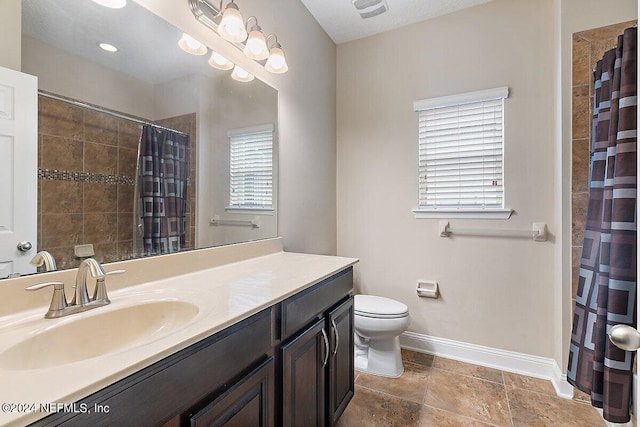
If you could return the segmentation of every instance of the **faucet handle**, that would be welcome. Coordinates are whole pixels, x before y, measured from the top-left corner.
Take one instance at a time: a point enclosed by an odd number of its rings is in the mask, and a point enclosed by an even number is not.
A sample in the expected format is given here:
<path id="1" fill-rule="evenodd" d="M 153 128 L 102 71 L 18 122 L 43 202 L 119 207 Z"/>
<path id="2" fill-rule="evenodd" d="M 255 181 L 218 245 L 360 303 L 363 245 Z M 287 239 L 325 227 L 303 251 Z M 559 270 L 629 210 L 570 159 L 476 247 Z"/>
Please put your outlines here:
<path id="1" fill-rule="evenodd" d="M 53 281 L 49 282 L 46 282 L 32 285 L 24 289 L 29 291 L 33 291 L 45 288 L 46 287 L 53 286 L 55 291 L 56 290 L 60 290 L 64 291 L 64 282 Z"/>
<path id="2" fill-rule="evenodd" d="M 46 282 L 30 286 L 24 289 L 30 291 L 39 290 L 48 287 L 52 286 L 54 289 L 53 296 L 50 305 L 49 309 L 45 315 L 44 318 L 53 318 L 60 317 L 68 305 L 66 299 L 64 291 L 64 283 L 56 281 L 51 282 Z"/>
<path id="3" fill-rule="evenodd" d="M 107 276 L 123 274 L 126 273 L 126 270 L 122 269 L 123 270 L 115 270 L 107 272 L 106 273 Z"/>
<path id="4" fill-rule="evenodd" d="M 103 275 L 98 277 L 96 283 L 94 290 L 94 293 L 91 301 L 100 305 L 105 305 L 110 304 L 106 288 L 106 276 L 116 275 L 125 273 L 127 270 L 116 270 L 107 272 Z"/>

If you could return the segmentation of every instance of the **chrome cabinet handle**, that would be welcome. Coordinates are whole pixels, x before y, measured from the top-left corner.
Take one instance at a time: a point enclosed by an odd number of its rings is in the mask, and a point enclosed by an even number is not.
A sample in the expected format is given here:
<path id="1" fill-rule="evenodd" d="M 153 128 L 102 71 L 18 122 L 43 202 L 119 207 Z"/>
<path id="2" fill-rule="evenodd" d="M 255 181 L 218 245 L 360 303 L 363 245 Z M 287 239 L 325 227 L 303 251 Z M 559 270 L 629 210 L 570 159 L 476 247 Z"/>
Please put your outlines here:
<path id="1" fill-rule="evenodd" d="M 640 333 L 633 327 L 626 325 L 619 324 L 612 327 L 608 333 L 609 340 L 616 346 L 621 349 L 628 351 L 637 351 L 640 347 Z"/>
<path id="2" fill-rule="evenodd" d="M 328 361 L 330 351 L 329 346 L 329 342 L 327 334 L 323 326 L 321 333 L 322 332 L 323 337 L 325 345 L 325 355 L 323 363 L 321 368 L 325 367 Z"/>
<path id="3" fill-rule="evenodd" d="M 336 356 L 339 346 L 339 335 L 338 331 L 337 326 L 334 319 L 331 319 L 331 323 L 335 338 L 335 347 L 333 352 L 333 356 Z"/>
<path id="4" fill-rule="evenodd" d="M 33 248 L 32 243 L 28 241 L 21 241 L 23 242 L 19 242 L 17 246 L 17 249 L 22 252 L 27 252 Z"/>

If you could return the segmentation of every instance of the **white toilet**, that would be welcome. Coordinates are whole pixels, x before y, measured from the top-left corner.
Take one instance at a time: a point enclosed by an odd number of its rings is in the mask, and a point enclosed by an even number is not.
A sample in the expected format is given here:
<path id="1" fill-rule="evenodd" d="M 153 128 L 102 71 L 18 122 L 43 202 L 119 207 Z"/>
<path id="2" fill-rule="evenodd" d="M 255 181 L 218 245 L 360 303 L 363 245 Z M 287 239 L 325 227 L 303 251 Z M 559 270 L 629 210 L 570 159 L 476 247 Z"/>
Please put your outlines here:
<path id="1" fill-rule="evenodd" d="M 399 335 L 409 327 L 409 318 L 408 307 L 404 304 L 389 298 L 367 295 L 356 295 L 354 305 L 355 320 L 354 324 L 355 342 L 355 365 L 357 370 L 368 373 L 382 376 L 396 378 L 402 375 L 404 370 L 401 357 Z"/>

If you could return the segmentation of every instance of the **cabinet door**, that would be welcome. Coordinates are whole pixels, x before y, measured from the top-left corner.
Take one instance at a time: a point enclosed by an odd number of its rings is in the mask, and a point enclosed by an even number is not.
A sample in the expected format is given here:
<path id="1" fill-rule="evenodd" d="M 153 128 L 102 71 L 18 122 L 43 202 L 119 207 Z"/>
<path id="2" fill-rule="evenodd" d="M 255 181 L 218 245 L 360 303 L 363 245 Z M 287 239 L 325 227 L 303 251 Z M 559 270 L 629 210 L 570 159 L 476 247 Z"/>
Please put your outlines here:
<path id="1" fill-rule="evenodd" d="M 283 379 L 283 426 L 288 427 L 310 427 L 314 426 L 321 427 L 325 425 L 325 367 L 327 358 L 329 354 L 328 339 L 325 328 L 325 319 L 322 318 L 287 344 L 282 347 Z"/>
<path id="2" fill-rule="evenodd" d="M 274 365 L 273 358 L 272 356 L 238 383 L 198 413 L 191 417 L 191 427 L 211 426 L 242 427 L 252 426 L 269 427 L 274 425 L 274 409 L 273 405 L 274 391 Z"/>
<path id="3" fill-rule="evenodd" d="M 354 298 L 351 297 L 329 313 L 328 319 L 330 324 L 331 350 L 329 361 L 329 417 L 331 425 L 335 424 L 354 395 L 354 333 L 353 329 L 354 313 Z"/>

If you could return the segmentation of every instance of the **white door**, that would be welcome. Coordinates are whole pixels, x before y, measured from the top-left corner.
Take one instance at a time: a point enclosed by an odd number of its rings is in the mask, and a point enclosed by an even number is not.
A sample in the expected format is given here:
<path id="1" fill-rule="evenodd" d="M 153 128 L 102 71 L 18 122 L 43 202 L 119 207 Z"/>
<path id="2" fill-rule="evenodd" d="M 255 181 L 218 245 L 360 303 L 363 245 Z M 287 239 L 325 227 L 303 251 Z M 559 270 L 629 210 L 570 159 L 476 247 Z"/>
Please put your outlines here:
<path id="1" fill-rule="evenodd" d="M 37 242 L 37 90 L 37 77 L 0 67 L 0 279 L 16 272 L 22 274 L 36 272 L 29 262 L 36 252 Z"/>

